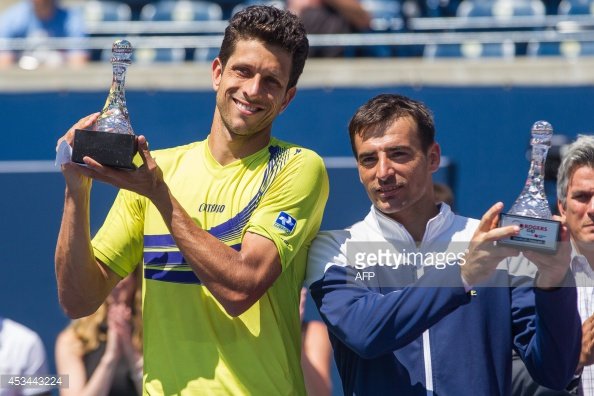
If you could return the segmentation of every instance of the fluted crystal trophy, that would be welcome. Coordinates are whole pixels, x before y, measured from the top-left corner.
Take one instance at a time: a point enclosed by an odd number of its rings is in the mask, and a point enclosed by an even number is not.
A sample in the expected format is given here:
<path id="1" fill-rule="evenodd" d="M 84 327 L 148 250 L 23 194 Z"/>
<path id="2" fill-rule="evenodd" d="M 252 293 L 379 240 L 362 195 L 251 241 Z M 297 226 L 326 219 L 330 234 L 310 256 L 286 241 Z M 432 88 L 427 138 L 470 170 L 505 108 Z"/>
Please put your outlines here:
<path id="1" fill-rule="evenodd" d="M 545 192 L 544 184 L 545 160 L 552 141 L 553 129 L 551 124 L 545 121 L 538 121 L 532 125 L 531 136 L 531 165 L 525 185 L 521 193 L 512 206 L 508 213 L 501 214 L 500 226 L 517 225 L 521 228 L 519 234 L 499 241 L 498 244 L 541 251 L 547 253 L 556 253 L 561 222 L 551 220 L 552 215 Z"/>
<path id="2" fill-rule="evenodd" d="M 92 158 L 103 165 L 120 168 L 135 169 L 133 158 L 137 151 L 136 139 L 130 121 L 125 98 L 125 76 L 128 67 L 131 63 L 132 47 L 128 40 L 118 40 L 113 43 L 111 60 L 113 71 L 113 77 L 109 95 L 101 112 L 94 124 L 88 129 L 76 129 L 74 138 L 72 158 L 74 162 L 83 163 L 83 157 L 87 156 Z"/>

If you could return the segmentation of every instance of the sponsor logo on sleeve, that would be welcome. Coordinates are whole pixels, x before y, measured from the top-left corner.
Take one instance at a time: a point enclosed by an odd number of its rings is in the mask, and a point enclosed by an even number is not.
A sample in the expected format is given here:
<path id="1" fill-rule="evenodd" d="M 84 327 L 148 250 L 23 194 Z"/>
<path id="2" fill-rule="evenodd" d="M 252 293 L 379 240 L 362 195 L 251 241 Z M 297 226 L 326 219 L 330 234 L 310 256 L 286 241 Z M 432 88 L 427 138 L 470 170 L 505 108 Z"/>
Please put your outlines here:
<path id="1" fill-rule="evenodd" d="M 275 221 L 274 226 L 279 229 L 287 233 L 292 233 L 297 223 L 295 219 L 287 213 L 282 210 Z"/>

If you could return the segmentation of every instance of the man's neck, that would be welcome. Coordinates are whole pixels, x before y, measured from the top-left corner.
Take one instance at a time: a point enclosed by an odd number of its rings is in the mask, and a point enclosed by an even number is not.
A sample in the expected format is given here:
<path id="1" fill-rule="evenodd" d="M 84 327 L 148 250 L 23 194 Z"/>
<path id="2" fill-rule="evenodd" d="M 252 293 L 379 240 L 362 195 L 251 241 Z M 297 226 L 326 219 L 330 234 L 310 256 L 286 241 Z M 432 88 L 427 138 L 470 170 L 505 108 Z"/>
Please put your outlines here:
<path id="1" fill-rule="evenodd" d="M 418 205 L 404 212 L 400 212 L 392 215 L 387 216 L 399 222 L 409 233 L 418 246 L 421 243 L 425 233 L 428 222 L 439 213 L 439 207 L 431 199 L 431 201 Z"/>
<path id="2" fill-rule="evenodd" d="M 220 165 L 225 166 L 235 161 L 253 154 L 267 146 L 270 142 L 271 135 L 270 130 L 266 131 L 262 131 L 248 136 L 242 136 L 230 133 L 218 119 L 215 113 L 215 119 L 212 126 L 208 141 L 209 149 L 213 157 Z"/>

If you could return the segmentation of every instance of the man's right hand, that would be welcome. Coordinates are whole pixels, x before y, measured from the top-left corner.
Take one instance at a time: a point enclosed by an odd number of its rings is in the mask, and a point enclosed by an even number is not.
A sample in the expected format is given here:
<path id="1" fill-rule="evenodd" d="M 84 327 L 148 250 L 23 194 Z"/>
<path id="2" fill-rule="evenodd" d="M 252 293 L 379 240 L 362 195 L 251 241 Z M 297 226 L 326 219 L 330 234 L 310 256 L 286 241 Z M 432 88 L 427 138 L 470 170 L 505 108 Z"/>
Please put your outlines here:
<path id="1" fill-rule="evenodd" d="M 470 286 L 478 284 L 490 278 L 498 265 L 504 258 L 517 256 L 519 251 L 510 247 L 495 246 L 495 241 L 518 234 L 520 230 L 518 226 L 497 227 L 500 212 L 503 208 L 503 204 L 499 201 L 489 209 L 483 216 L 478 227 L 473 236 L 466 254 L 465 255 L 465 263 L 461 267 L 461 273 L 464 280 Z"/>
<path id="2" fill-rule="evenodd" d="M 66 181 L 68 188 L 73 191 L 90 188 L 91 184 L 91 179 L 87 177 L 82 173 L 80 171 L 80 165 L 72 162 L 62 164 L 61 169 Z M 56 148 L 57 149 L 64 140 L 72 147 L 74 139 L 74 133 L 76 129 L 84 129 L 90 127 L 96 120 L 100 113 L 94 113 L 81 119 L 76 123 L 57 141 Z"/>

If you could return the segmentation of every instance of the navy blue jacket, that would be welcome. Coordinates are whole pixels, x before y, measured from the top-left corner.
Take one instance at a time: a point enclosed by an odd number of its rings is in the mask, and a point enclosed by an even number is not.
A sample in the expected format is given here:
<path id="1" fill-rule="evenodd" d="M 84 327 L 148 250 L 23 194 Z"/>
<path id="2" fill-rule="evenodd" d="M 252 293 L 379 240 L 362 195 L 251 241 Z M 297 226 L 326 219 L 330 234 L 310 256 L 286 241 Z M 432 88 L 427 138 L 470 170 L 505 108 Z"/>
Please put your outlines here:
<path id="1" fill-rule="evenodd" d="M 578 361 L 581 344 L 581 328 L 574 287 L 565 287 L 552 291 L 543 291 L 532 287 L 534 280 L 517 270 L 512 274 L 504 261 L 489 281 L 467 293 L 462 283 L 459 265 L 429 266 L 422 269 L 411 265 L 403 265 L 398 268 L 377 265 L 360 268 L 353 264 L 353 246 L 348 250 L 349 243 L 367 243 L 367 249 L 374 250 L 372 241 L 384 240 L 401 253 L 406 245 L 409 252 L 415 250 L 414 243 L 402 226 L 373 209 L 366 219 L 347 230 L 319 234 L 310 251 L 308 274 L 311 294 L 329 330 L 332 344 L 345 395 L 509 395 L 511 391 L 511 359 L 512 347 L 517 350 L 535 380 L 551 389 L 563 389 L 572 378 Z M 436 253 L 439 242 L 468 242 L 476 227 L 477 221 L 453 215 L 446 205 L 442 205 L 441 213 L 428 224 L 424 240 L 416 251 Z"/>

